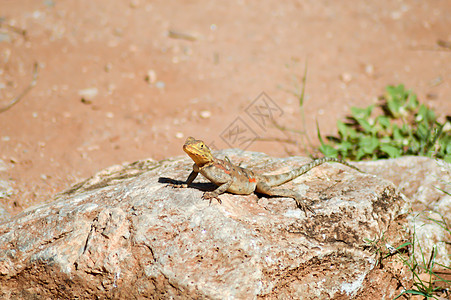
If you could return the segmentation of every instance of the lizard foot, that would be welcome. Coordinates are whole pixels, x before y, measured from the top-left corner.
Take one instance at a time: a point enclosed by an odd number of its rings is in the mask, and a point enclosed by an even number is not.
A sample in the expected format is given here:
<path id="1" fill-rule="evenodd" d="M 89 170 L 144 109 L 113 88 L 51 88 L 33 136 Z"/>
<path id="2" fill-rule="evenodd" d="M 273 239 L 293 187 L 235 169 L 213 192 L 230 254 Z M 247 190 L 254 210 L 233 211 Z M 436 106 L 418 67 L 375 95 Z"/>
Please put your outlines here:
<path id="1" fill-rule="evenodd" d="M 221 200 L 216 193 L 212 192 L 205 192 L 203 196 L 202 197 L 203 199 L 208 200 L 210 201 L 210 205 L 212 200 L 212 199 L 216 199 L 221 205 L 222 203 L 222 201 Z"/>
<path id="2" fill-rule="evenodd" d="M 296 201 L 297 206 L 304 211 L 304 212 L 307 217 L 307 210 L 311 212 L 314 216 L 316 214 L 311 207 L 306 204 L 301 200 L 297 199 L 295 199 Z"/>

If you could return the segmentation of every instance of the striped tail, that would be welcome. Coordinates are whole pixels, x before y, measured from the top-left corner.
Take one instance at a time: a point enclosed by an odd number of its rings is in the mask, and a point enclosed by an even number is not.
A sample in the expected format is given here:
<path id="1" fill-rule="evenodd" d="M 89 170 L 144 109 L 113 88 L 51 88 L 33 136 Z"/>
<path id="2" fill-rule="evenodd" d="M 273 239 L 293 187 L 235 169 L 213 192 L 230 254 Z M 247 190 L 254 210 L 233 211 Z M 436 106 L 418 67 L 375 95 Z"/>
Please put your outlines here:
<path id="1" fill-rule="evenodd" d="M 298 168 L 288 172 L 276 175 L 265 175 L 261 176 L 266 179 L 270 186 L 277 186 L 283 184 L 296 178 L 304 174 L 310 170 L 326 162 L 337 162 L 347 166 L 360 172 L 363 173 L 361 170 L 345 161 L 344 160 L 332 157 L 324 157 L 322 158 L 316 159 Z"/>

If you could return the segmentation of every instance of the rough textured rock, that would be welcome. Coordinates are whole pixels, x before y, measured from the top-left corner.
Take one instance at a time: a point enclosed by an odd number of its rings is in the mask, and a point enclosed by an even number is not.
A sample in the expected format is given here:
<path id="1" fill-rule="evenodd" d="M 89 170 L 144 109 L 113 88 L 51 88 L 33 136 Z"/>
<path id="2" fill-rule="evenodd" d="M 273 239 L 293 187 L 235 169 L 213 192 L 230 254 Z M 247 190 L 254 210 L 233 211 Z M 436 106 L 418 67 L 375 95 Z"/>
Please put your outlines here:
<path id="1" fill-rule="evenodd" d="M 445 229 L 442 223 L 451 224 L 451 196 L 443 192 L 444 190 L 451 194 L 451 165 L 441 160 L 436 160 L 425 157 L 415 157 L 411 156 L 397 159 L 382 160 L 363 164 L 366 171 L 384 178 L 393 182 L 403 194 L 409 198 L 412 208 L 412 213 L 407 218 L 410 231 L 415 234 L 416 247 L 417 251 L 415 253 L 418 261 L 423 261 L 422 256 L 430 257 L 433 248 L 437 249 L 435 262 L 450 267 L 451 265 L 451 237 L 450 232 Z M 419 252 L 420 246 L 423 253 Z"/>
<path id="2" fill-rule="evenodd" d="M 369 296 L 391 298 L 396 295 L 399 281 L 376 265 L 376 256 L 373 250 L 365 246 L 364 239 L 377 239 L 384 235 L 385 240 L 395 245 L 400 243 L 400 228 L 404 223 L 403 214 L 407 209 L 406 200 L 396 189 L 394 184 L 377 176 L 359 173 L 339 164 L 323 164 L 289 184 L 312 202 L 316 215 L 305 216 L 292 199 L 223 194 L 222 204 L 201 200 L 202 190 L 215 187 L 207 182 L 197 184 L 196 188 L 176 189 L 166 185 L 173 179 L 186 179 L 192 164 L 188 158 L 176 158 L 163 161 L 141 161 L 128 165 L 112 167 L 58 195 L 51 202 L 28 210 L 0 225 L 0 294 L 2 298 L 42 298 L 47 297 L 78 298 L 205 298 L 214 299 L 235 298 L 248 299 L 257 298 L 365 298 Z M 276 173 L 304 164 L 308 159 L 302 158 L 275 159 L 262 154 L 230 150 L 221 152 L 243 166 L 268 167 Z"/>

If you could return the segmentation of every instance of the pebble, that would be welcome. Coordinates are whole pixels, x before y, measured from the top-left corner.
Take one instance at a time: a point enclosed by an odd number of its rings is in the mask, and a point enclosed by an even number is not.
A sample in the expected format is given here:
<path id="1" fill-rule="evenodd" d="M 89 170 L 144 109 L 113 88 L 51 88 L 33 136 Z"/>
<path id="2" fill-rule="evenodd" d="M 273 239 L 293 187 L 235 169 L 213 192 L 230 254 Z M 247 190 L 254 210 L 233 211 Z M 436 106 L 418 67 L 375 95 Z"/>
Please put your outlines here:
<path id="1" fill-rule="evenodd" d="M 343 72 L 340 76 L 340 79 L 345 83 L 349 83 L 353 78 L 351 74 L 346 72 L 344 74 Z"/>
<path id="2" fill-rule="evenodd" d="M 202 110 L 200 113 L 200 117 L 204 119 L 210 118 L 211 116 L 211 112 L 207 110 Z"/>
<path id="3" fill-rule="evenodd" d="M 175 136 L 177 139 L 182 139 L 184 136 L 185 135 L 181 132 L 177 132 Z"/>
<path id="4" fill-rule="evenodd" d="M 145 80 L 150 84 L 154 84 L 157 80 L 157 76 L 155 70 L 149 70 L 146 75 Z"/>
<path id="5" fill-rule="evenodd" d="M 92 100 L 94 98 L 98 95 L 98 89 L 94 87 L 95 88 L 89 88 L 83 89 L 78 91 L 79 96 L 80 96 L 84 99 L 88 100 Z"/>
<path id="6" fill-rule="evenodd" d="M 365 67 L 365 73 L 370 76 L 372 76 L 374 73 L 374 66 L 370 64 L 367 64 Z"/>

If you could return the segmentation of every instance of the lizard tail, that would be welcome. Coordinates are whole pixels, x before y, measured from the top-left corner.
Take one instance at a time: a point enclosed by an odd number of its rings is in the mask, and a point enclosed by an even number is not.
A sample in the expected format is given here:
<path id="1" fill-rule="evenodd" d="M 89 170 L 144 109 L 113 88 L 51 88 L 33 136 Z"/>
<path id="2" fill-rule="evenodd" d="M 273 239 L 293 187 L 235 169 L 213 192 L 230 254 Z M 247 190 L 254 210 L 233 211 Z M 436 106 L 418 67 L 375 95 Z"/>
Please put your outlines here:
<path id="1" fill-rule="evenodd" d="M 310 170 L 326 162 L 337 162 L 363 173 L 363 171 L 341 159 L 336 158 L 332 157 L 324 157 L 322 158 L 316 159 L 298 168 L 288 172 L 276 175 L 263 175 L 262 177 L 266 179 L 270 186 L 277 186 L 283 184 L 296 178 L 304 174 Z"/>

